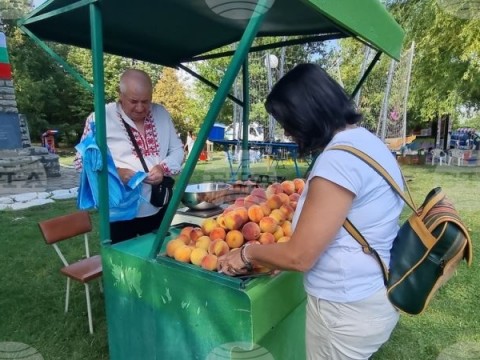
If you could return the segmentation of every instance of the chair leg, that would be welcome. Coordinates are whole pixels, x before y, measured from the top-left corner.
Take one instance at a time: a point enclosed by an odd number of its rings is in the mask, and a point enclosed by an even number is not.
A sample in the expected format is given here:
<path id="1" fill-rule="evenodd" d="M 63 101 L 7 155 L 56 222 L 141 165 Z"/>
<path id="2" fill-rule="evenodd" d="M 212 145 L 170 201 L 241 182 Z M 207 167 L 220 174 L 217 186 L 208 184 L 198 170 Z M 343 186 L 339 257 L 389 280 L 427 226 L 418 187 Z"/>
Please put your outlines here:
<path id="1" fill-rule="evenodd" d="M 87 283 L 85 283 L 85 288 L 87 307 L 87 312 L 88 316 L 89 328 L 90 334 L 93 334 L 93 326 L 91 309 L 90 296 L 89 291 L 89 287 Z"/>
<path id="2" fill-rule="evenodd" d="M 69 302 L 70 284 L 70 279 L 68 276 L 67 279 L 66 293 L 65 302 L 65 313 L 69 312 L 68 311 L 69 306 Z"/>

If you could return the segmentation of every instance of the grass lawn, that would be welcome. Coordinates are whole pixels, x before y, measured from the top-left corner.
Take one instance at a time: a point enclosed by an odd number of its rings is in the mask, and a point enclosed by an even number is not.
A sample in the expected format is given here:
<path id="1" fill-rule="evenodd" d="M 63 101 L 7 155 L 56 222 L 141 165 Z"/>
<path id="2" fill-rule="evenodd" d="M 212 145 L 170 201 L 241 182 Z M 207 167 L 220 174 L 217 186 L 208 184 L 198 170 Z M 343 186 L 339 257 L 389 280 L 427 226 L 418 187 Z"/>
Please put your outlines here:
<path id="1" fill-rule="evenodd" d="M 20 211 L 0 212 L 0 225 L 3 230 L 0 255 L 0 271 L 3 275 L 0 290 L 0 314 L 2 322 L 0 329 L 0 346 L 3 341 L 19 342 L 31 345 L 47 360 L 83 359 L 108 359 L 107 334 L 103 298 L 96 283 L 92 282 L 91 293 L 95 335 L 89 335 L 83 286 L 75 283 L 72 287 L 69 313 L 64 314 L 65 278 L 59 274 L 60 261 L 52 248 L 44 244 L 37 226 L 38 221 L 70 212 L 75 210 L 75 200 L 67 200 Z M 443 350 L 456 343 L 460 349 L 472 349 L 472 342 L 478 352 L 480 348 L 480 325 L 477 308 L 478 300 L 476 289 L 480 288 L 480 271 L 477 261 L 479 252 L 476 246 L 476 240 L 480 233 L 480 216 L 478 195 L 480 191 L 479 172 L 473 168 L 414 166 L 403 166 L 415 200 L 418 204 L 433 186 L 441 185 L 454 202 L 471 232 L 474 243 L 474 262 L 471 268 L 461 265 L 456 276 L 437 295 L 428 310 L 421 316 L 403 315 L 389 342 L 375 355 L 374 359 L 422 359 L 437 359 Z M 229 176 L 229 167 L 219 152 L 211 162 L 198 164 L 191 182 L 218 180 Z M 295 178 L 293 166 L 287 163 L 285 168 L 267 168 L 265 163 L 251 164 L 252 173 Z M 78 239 L 67 247 L 67 259 L 81 256 L 82 240 Z M 98 252 L 99 237 L 97 231 L 91 237 L 92 252 Z M 456 358 L 473 358 L 460 355 L 457 349 Z M 95 224 L 98 220 L 96 213 L 92 213 Z M 302 162 L 302 174 L 307 166 Z"/>

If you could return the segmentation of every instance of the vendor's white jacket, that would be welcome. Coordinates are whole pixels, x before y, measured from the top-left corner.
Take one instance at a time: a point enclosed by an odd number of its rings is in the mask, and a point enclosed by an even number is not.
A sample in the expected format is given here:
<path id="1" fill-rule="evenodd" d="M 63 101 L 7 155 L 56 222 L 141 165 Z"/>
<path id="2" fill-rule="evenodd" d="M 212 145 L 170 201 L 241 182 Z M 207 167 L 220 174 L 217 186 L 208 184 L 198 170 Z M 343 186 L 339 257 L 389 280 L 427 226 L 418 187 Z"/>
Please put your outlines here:
<path id="1" fill-rule="evenodd" d="M 122 118 L 131 128 L 148 168 L 151 169 L 154 165 L 161 164 L 166 176 L 176 175 L 180 172 L 184 156 L 183 145 L 178 136 L 170 116 L 163 106 L 156 104 L 152 104 L 150 113 L 145 120 L 145 138 L 138 132 L 134 122 L 124 112 L 118 103 L 108 103 L 106 107 L 106 132 L 107 144 L 117 168 L 127 168 L 135 171 L 145 171 L 123 123 Z M 142 198 L 137 217 L 144 217 L 154 215 L 160 209 L 150 204 L 151 186 L 144 183 L 142 187 Z M 90 130 L 90 124 L 94 119 L 94 112 L 87 118 L 84 133 L 84 137 Z M 77 169 L 81 168 L 81 159 L 77 159 L 75 163 Z"/>

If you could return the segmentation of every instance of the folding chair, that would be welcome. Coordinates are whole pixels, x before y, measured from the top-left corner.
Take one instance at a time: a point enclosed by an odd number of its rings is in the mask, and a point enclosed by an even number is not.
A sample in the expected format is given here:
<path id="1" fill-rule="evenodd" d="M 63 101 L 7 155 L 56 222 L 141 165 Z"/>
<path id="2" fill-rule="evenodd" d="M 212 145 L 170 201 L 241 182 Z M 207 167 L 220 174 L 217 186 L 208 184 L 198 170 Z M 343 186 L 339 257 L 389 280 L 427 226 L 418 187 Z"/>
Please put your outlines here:
<path id="1" fill-rule="evenodd" d="M 68 312 L 70 287 L 70 279 L 74 280 L 84 284 L 86 296 L 89 327 L 90 333 L 93 334 L 92 315 L 88 282 L 100 277 L 102 273 L 101 257 L 98 255 L 90 257 L 89 248 L 88 237 L 87 233 L 91 232 L 92 226 L 89 213 L 85 211 L 81 211 L 39 222 L 39 227 L 45 241 L 48 245 L 52 245 L 63 263 L 64 267 L 60 269 L 61 273 L 67 277 L 65 305 L 65 313 Z M 71 264 L 67 262 L 57 243 L 63 241 L 71 239 L 80 235 L 84 235 L 85 249 L 85 258 Z"/>

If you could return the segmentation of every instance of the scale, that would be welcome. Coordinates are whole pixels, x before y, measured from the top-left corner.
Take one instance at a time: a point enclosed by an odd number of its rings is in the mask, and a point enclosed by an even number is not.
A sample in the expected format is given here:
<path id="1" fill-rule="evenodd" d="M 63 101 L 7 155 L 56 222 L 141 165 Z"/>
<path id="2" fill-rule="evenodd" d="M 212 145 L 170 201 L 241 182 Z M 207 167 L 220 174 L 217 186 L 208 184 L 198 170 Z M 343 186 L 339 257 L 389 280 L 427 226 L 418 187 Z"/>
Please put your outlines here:
<path id="1" fill-rule="evenodd" d="M 210 209 L 200 210 L 194 210 L 187 207 L 178 208 L 176 212 L 178 214 L 186 216 L 191 216 L 195 217 L 206 218 L 213 217 L 213 216 L 221 214 L 228 205 L 224 205 L 226 204 Z"/>

